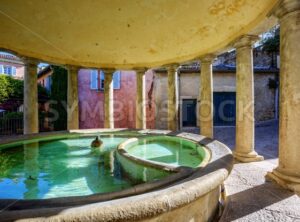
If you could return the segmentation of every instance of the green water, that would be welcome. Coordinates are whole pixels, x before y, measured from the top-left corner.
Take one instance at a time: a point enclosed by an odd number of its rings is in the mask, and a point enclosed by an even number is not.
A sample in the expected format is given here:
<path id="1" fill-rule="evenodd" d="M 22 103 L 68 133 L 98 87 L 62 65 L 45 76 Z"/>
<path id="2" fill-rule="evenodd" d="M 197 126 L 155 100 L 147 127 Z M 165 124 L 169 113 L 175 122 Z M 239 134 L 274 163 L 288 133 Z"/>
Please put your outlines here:
<path id="1" fill-rule="evenodd" d="M 179 138 L 164 136 L 159 136 L 152 138 L 140 138 L 137 144 L 131 145 L 125 148 L 129 154 L 139 158 L 169 164 L 175 166 L 179 166 L 198 167 L 201 163 L 205 155 L 203 151 L 202 147 L 192 142 Z"/>
<path id="2" fill-rule="evenodd" d="M 59 139 L 47 141 L 37 141 L 20 145 L 0 147 L 0 199 L 42 199 L 73 196 L 81 196 L 99 193 L 118 191 L 131 187 L 137 184 L 161 179 L 171 174 L 170 172 L 140 165 L 119 155 L 116 155 L 115 151 L 118 145 L 133 136 L 106 135 L 101 137 L 103 144 L 100 149 L 91 149 L 90 146 L 95 137 L 83 137 Z M 196 144 L 189 141 L 173 137 L 163 136 L 147 137 L 140 137 L 139 142 L 126 148 L 131 155 L 150 160 L 180 166 L 197 167 L 201 162 L 204 156 L 202 148 Z"/>
<path id="3" fill-rule="evenodd" d="M 0 152 L 0 199 L 42 199 L 59 197 L 88 195 L 96 193 L 101 193 L 121 190 L 136 184 L 122 174 L 120 163 L 115 158 L 114 151 L 119 144 L 127 139 L 123 137 L 115 137 L 110 136 L 101 138 L 104 143 L 100 150 L 91 150 L 90 144 L 94 137 L 75 138 L 56 140 L 45 142 L 37 142 L 5 149 Z"/>

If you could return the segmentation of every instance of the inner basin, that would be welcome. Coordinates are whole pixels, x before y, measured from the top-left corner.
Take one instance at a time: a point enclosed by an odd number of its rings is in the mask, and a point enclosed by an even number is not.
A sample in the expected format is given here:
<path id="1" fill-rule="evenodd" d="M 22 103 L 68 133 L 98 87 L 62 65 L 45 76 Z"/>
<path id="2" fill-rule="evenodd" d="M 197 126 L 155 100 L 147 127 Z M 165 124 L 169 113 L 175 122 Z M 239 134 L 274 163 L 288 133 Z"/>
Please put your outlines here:
<path id="1" fill-rule="evenodd" d="M 176 167 L 183 166 L 194 168 L 205 165 L 209 156 L 206 149 L 202 146 L 196 143 L 179 137 L 169 136 L 153 136 L 151 137 L 145 137 L 139 138 L 135 141 L 127 144 L 124 148 L 129 154 L 135 157 L 142 159 L 166 164 L 171 165 Z"/>

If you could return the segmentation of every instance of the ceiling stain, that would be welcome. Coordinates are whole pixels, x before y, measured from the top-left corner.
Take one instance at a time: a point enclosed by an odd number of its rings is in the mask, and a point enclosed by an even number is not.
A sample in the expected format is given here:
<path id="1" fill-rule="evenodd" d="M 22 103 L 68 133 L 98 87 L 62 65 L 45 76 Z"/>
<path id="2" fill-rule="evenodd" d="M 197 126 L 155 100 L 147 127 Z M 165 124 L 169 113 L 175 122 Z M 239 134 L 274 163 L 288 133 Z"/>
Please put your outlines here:
<path id="1" fill-rule="evenodd" d="M 215 15 L 224 15 L 229 16 L 234 14 L 240 11 L 241 7 L 245 4 L 245 0 L 234 0 L 230 2 L 229 2 L 225 0 L 219 0 L 213 4 L 209 9 L 210 14 Z"/>

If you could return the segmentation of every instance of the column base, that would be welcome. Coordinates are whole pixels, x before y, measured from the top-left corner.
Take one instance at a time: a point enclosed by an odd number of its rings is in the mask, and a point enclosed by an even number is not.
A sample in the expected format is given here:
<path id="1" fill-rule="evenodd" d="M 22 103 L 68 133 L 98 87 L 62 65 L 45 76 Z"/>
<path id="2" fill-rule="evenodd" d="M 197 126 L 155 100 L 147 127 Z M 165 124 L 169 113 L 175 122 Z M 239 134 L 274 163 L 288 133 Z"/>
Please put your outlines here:
<path id="1" fill-rule="evenodd" d="M 234 158 L 241 162 L 247 163 L 250 162 L 263 161 L 264 159 L 264 157 L 260 155 L 258 155 L 255 151 L 248 153 L 242 153 L 234 151 L 233 150 L 233 154 Z"/>
<path id="2" fill-rule="evenodd" d="M 279 184 L 281 186 L 285 188 L 295 192 L 298 194 L 300 194 L 300 177 L 299 177 L 292 175 L 284 174 L 278 171 L 278 169 L 274 169 L 272 172 L 268 172 L 266 176 L 266 179 L 272 180 Z"/>

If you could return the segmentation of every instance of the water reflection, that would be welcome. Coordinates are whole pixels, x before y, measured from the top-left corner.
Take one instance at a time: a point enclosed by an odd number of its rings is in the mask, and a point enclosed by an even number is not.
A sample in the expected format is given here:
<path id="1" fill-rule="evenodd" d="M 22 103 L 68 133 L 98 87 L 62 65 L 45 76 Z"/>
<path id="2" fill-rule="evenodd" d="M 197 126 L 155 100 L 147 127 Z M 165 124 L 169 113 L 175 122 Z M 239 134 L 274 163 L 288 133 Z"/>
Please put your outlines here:
<path id="1" fill-rule="evenodd" d="M 132 185 L 131 181 L 126 178 L 122 175 L 121 167 L 116 158 L 114 152 L 119 143 L 123 142 L 126 138 L 107 137 L 103 138 L 104 143 L 102 150 L 92 151 L 90 145 L 93 138 L 79 138 L 65 139 L 31 143 L 2 150 L 0 154 L 0 198 L 19 199 L 41 199 L 60 197 L 89 195 L 95 193 L 111 192 L 124 189 Z"/>
<path id="2" fill-rule="evenodd" d="M 39 145 L 38 141 L 33 143 L 27 144 L 24 145 L 24 174 L 25 176 L 24 183 L 27 190 L 24 194 L 24 199 L 27 199 L 38 198 L 39 191 L 38 187 L 38 183 L 39 179 L 38 180 L 39 172 L 39 163 L 38 159 L 39 155 Z"/>
<path id="3" fill-rule="evenodd" d="M 99 167 L 103 167 L 107 170 L 113 175 L 114 165 L 113 161 L 114 163 L 113 153 L 111 150 L 110 152 L 106 152 L 101 154 L 99 158 Z"/>

